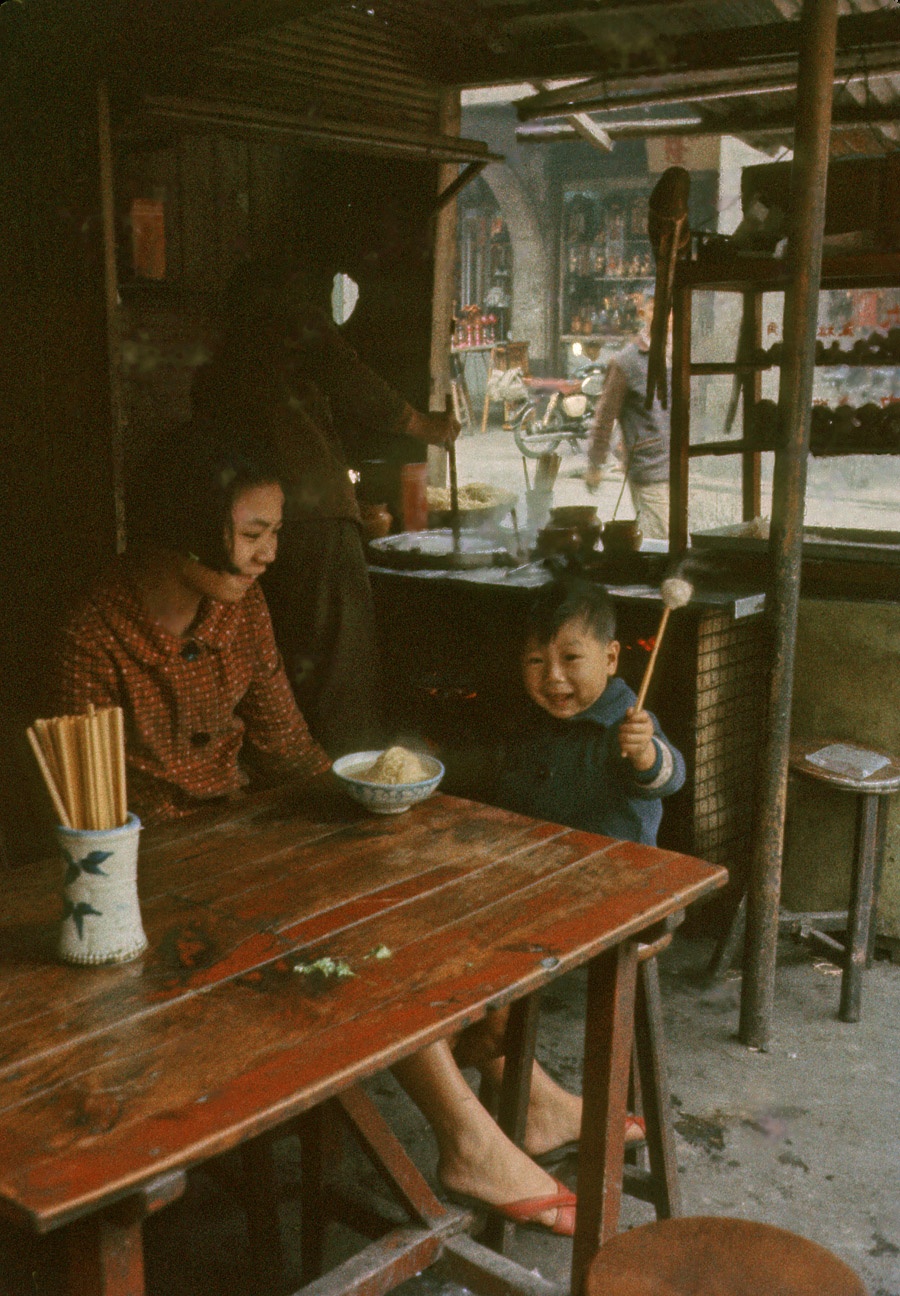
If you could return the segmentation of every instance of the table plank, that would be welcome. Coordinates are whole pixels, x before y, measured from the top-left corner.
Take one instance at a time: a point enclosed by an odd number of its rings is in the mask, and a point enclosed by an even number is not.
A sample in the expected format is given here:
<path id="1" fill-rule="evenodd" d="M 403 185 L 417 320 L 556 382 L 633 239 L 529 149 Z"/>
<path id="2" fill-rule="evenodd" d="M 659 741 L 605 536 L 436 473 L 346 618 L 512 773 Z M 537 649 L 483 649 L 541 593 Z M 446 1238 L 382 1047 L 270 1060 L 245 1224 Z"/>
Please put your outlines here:
<path id="1" fill-rule="evenodd" d="M 414 827 L 403 850 L 397 850 L 396 831 L 353 825 L 341 833 L 293 848 L 283 846 L 283 828 L 273 853 L 263 860 L 251 860 L 244 872 L 245 885 L 236 885 L 231 871 L 221 887 L 214 869 L 191 890 L 157 891 L 141 909 L 151 949 L 140 964 L 87 971 L 58 964 L 52 953 L 56 924 L 34 934 L 33 925 L 12 922 L 0 928 L 0 959 L 4 964 L 26 948 L 31 956 L 2 979 L 4 997 L 17 1005 L 0 1030 L 0 1074 L 19 1065 L 23 1049 L 32 1055 L 39 1039 L 49 1051 L 101 1030 L 129 1014 L 156 1011 L 167 999 L 196 992 L 226 976 L 244 974 L 298 942 L 300 933 L 282 934 L 299 913 L 316 915 L 306 939 L 313 939 L 315 925 L 329 932 L 453 884 L 463 874 L 498 865 L 509 852 L 544 844 L 566 830 L 516 816 L 512 822 L 496 810 L 473 818 L 452 842 L 434 815 Z M 153 875 L 164 870 L 168 861 L 155 860 L 148 870 Z M 352 905 L 340 898 L 352 894 Z"/>
<path id="2" fill-rule="evenodd" d="M 566 831 L 399 907 L 386 917 L 399 926 L 388 941 L 383 911 L 347 923 L 346 914 L 308 946 L 310 919 L 284 927 L 279 935 L 304 959 L 330 949 L 360 963 L 356 978 L 320 986 L 295 972 L 283 949 L 249 975 L 226 964 L 200 992 L 169 1001 L 155 1011 L 28 1064 L 8 1078 L 4 1123 L 10 1135 L 0 1153 L 0 1190 L 8 1211 L 46 1229 L 127 1192 L 148 1175 L 204 1158 L 309 1107 L 430 1040 L 545 982 L 609 944 L 682 906 L 725 879 L 724 872 L 685 857 Z M 396 944 L 391 961 L 360 961 L 375 943 Z M 228 1054 L 222 1056 L 223 1027 L 231 1033 Z"/>

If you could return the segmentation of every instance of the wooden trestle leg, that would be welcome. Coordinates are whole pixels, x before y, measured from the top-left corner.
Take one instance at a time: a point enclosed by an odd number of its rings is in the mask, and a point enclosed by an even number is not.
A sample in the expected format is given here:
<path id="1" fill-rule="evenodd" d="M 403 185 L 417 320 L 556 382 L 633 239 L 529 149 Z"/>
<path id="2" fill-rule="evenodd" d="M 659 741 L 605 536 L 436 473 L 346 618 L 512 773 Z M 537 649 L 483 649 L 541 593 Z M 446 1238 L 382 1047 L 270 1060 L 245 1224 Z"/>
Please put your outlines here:
<path id="1" fill-rule="evenodd" d="M 625 1143 L 625 1125 L 632 1048 L 638 953 L 637 942 L 630 940 L 595 957 L 588 966 L 583 1096 L 584 1104 L 577 1185 L 578 1205 L 571 1274 L 571 1291 L 578 1294 L 584 1274 L 599 1246 L 616 1233 L 620 1211 Z"/>

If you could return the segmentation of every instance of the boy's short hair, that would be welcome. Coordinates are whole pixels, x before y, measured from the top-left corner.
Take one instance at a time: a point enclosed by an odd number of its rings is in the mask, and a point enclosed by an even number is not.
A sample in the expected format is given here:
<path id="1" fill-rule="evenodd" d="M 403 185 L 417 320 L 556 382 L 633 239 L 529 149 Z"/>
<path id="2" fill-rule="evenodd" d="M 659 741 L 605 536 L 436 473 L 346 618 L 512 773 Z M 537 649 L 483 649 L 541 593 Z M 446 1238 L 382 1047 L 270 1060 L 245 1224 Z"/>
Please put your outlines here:
<path id="1" fill-rule="evenodd" d="M 280 465 L 265 442 L 253 436 L 197 420 L 162 440 L 137 474 L 127 498 L 129 547 L 161 547 L 193 557 L 208 567 L 219 572 L 232 571 L 229 548 L 232 509 L 236 497 L 246 488 L 280 482 Z"/>
<path id="2" fill-rule="evenodd" d="M 616 618 L 614 606 L 605 589 L 581 578 L 559 578 L 541 590 L 529 608 L 524 629 L 526 639 L 533 639 L 542 645 L 549 643 L 558 633 L 566 622 L 577 618 L 603 644 L 616 639 Z"/>

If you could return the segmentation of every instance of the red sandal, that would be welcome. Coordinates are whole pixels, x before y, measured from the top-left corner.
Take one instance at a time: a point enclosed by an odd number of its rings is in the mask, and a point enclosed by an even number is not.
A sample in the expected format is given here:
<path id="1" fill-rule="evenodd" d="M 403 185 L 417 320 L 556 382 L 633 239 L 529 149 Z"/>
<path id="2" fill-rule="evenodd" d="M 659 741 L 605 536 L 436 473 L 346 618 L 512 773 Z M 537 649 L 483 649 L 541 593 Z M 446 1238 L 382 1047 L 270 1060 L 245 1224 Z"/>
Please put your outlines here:
<path id="1" fill-rule="evenodd" d="M 555 1178 L 557 1192 L 542 1197 L 528 1198 L 499 1205 L 494 1205 L 477 1198 L 445 1188 L 443 1193 L 454 1203 L 478 1213 L 492 1211 L 519 1225 L 547 1229 L 559 1236 L 574 1237 L 577 1200 L 576 1194 Z M 555 1207 L 558 1212 L 552 1225 L 545 1224 L 536 1217 Z"/>
<path id="2" fill-rule="evenodd" d="M 518 1224 L 549 1228 L 551 1232 L 559 1236 L 574 1237 L 577 1200 L 576 1194 L 569 1189 L 560 1180 L 554 1180 L 557 1188 L 557 1193 L 541 1197 L 524 1199 L 492 1207 L 506 1218 Z M 552 1225 L 545 1224 L 536 1217 L 555 1206 L 557 1210 L 556 1217 Z"/>
<path id="3" fill-rule="evenodd" d="M 577 1158 L 579 1145 L 577 1140 L 572 1140 L 546 1152 L 532 1155 L 532 1159 L 543 1168 L 552 1171 L 565 1165 L 568 1170 Z M 636 1146 L 646 1140 L 646 1126 L 643 1118 L 629 1113 L 626 1118 L 625 1143 L 626 1149 Z"/>

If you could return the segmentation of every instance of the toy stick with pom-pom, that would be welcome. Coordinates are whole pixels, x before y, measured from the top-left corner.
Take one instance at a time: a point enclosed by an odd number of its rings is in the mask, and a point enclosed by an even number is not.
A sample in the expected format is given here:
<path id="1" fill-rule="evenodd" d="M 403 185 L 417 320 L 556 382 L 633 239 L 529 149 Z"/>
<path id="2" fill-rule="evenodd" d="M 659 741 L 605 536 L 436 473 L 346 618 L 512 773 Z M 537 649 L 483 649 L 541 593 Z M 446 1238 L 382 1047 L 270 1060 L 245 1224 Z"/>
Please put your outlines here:
<path id="1" fill-rule="evenodd" d="M 670 613 L 674 609 L 686 606 L 692 597 L 694 587 L 686 580 L 679 577 L 671 577 L 662 582 L 660 592 L 664 607 L 651 655 L 647 663 L 635 706 L 638 711 L 643 709 L 647 692 Z"/>

